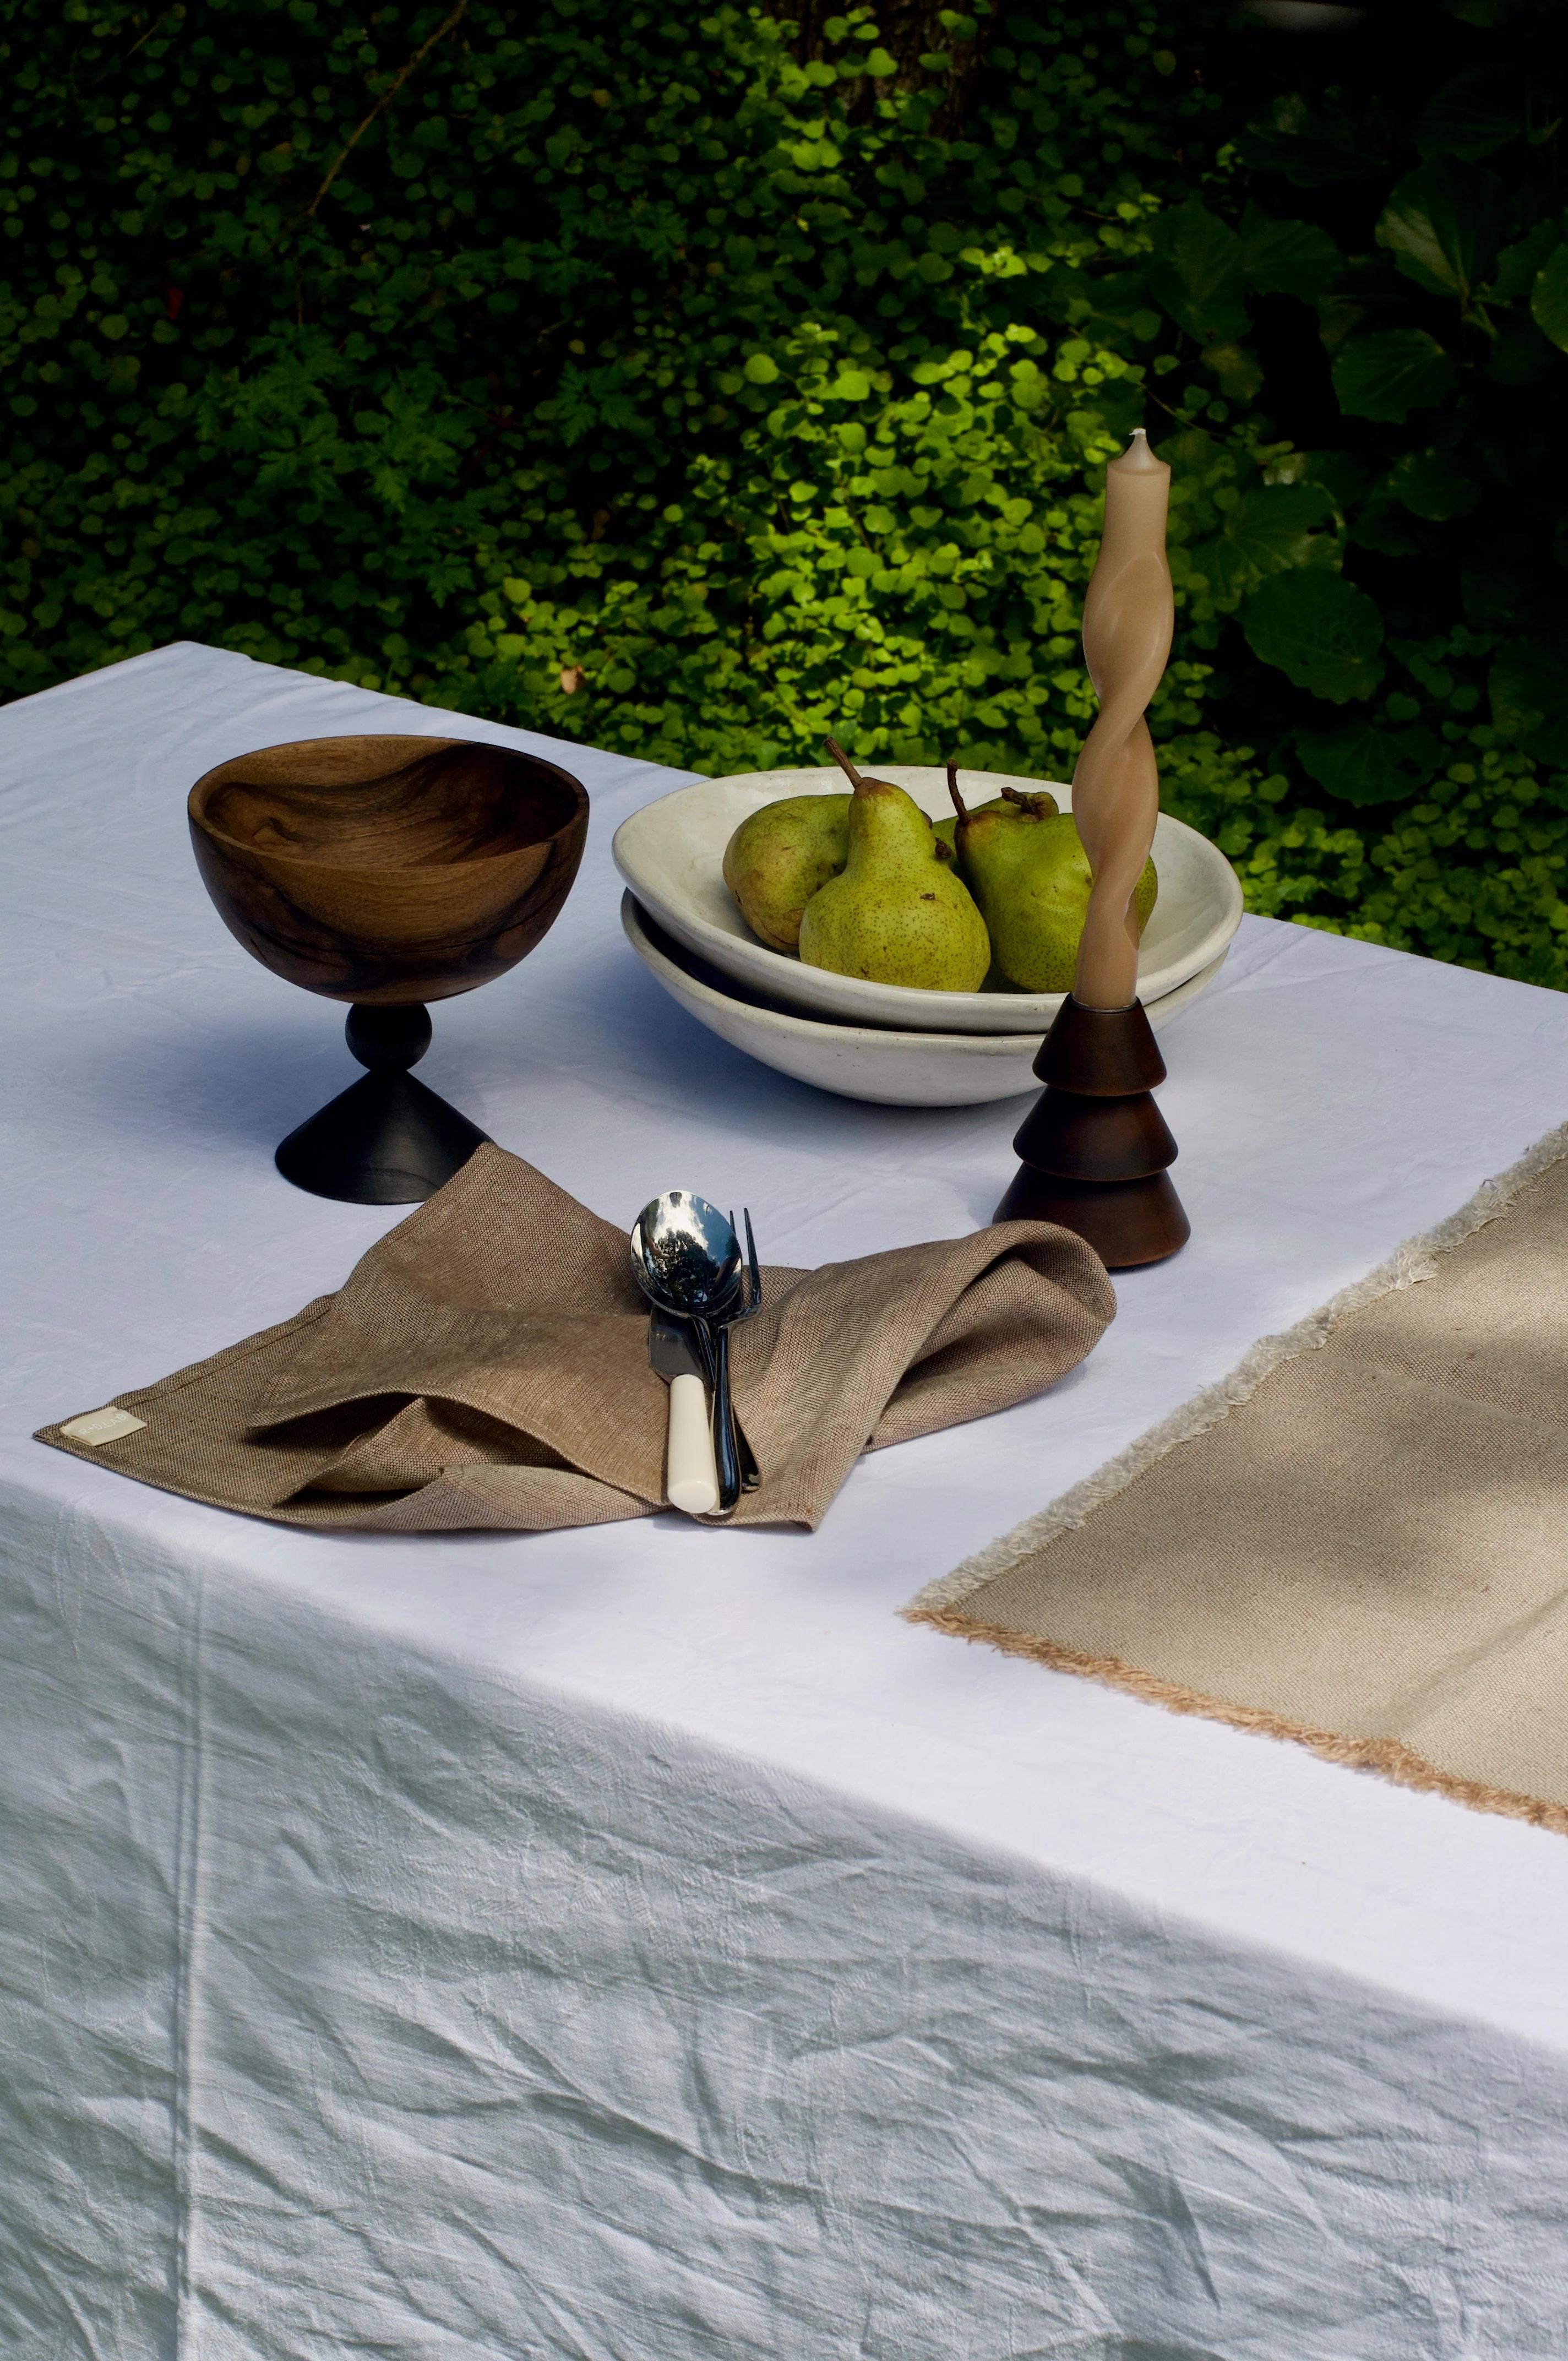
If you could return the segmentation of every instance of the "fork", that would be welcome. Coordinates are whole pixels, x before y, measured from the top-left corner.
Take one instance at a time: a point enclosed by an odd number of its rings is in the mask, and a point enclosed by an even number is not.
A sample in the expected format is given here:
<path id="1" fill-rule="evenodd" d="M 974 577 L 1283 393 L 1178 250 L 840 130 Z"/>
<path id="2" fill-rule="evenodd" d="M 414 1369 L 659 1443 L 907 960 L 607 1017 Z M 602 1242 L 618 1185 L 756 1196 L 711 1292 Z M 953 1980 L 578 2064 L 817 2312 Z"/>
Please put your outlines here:
<path id="1" fill-rule="evenodd" d="M 762 1292 L 759 1261 L 749 1208 L 742 1208 L 747 1249 L 747 1269 L 744 1280 L 737 1275 L 740 1299 L 738 1308 L 714 1316 L 711 1325 L 716 1345 L 713 1378 L 716 1405 L 719 1400 L 727 1404 L 742 1490 L 754 1491 L 759 1488 L 760 1475 L 752 1450 L 733 1409 L 729 1375 L 729 1329 L 753 1315 L 761 1307 Z M 735 1227 L 732 1209 L 729 1215 L 731 1229 Z"/>

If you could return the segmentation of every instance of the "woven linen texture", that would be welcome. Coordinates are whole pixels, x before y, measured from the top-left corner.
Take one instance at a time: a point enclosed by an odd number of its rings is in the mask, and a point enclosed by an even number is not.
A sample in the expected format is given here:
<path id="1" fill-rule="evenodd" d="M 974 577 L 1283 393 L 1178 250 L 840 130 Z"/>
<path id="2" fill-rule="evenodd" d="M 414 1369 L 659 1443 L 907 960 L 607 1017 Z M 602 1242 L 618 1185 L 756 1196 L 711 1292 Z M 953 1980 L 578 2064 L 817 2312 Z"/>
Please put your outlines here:
<path id="1" fill-rule="evenodd" d="M 1148 1454 L 1133 1474 L 1084 1488 L 1078 1520 L 1001 1543 L 911 1603 L 910 1618 L 1125 1688 L 1169 1707 L 1303 1741 L 1327 1756 L 1568 1832 L 1568 1140 L 1555 1133 L 1527 1162 L 1516 1189 L 1495 1184 L 1431 1242 L 1437 1258 L 1404 1251 L 1343 1319 L 1321 1322 L 1256 1384 Z"/>

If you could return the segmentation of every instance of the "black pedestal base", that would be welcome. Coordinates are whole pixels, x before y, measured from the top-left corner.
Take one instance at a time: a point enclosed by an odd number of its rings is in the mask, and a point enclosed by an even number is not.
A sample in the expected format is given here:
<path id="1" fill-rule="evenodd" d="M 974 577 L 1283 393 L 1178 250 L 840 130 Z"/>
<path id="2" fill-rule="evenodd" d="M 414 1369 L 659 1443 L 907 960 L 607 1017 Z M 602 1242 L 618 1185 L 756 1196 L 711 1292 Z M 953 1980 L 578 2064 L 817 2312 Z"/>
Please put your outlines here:
<path id="1" fill-rule="evenodd" d="M 376 1008 L 355 1005 L 345 1026 L 349 1049 L 371 1071 L 287 1137 L 275 1152 L 278 1169 L 292 1184 L 314 1194 L 343 1202 L 385 1205 L 418 1202 L 429 1197 L 465 1164 L 488 1136 L 405 1070 L 422 1056 L 431 1038 L 430 1020 L 423 1006 Z"/>

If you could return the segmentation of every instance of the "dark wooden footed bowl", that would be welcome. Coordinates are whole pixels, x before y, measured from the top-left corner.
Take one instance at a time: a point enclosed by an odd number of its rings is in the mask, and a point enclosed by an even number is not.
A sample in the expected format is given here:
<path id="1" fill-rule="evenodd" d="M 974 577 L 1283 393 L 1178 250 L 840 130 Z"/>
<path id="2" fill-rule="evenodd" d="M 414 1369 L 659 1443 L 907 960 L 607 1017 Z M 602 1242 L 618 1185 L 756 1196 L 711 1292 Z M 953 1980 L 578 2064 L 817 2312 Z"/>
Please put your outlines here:
<path id="1" fill-rule="evenodd" d="M 205 774 L 192 789 L 187 808 L 196 860 L 207 890 L 229 930 L 267 969 L 306 990 L 364 1006 L 393 1006 L 444 999 L 484 984 L 521 961 L 548 930 L 572 886 L 583 851 L 588 810 L 586 790 L 565 772 L 532 755 L 481 742 L 399 735 L 371 735 L 293 741 L 239 756 Z"/>
<path id="2" fill-rule="evenodd" d="M 205 774 L 191 791 L 187 810 L 201 877 L 227 928 L 276 976 L 350 1005 L 345 1043 L 367 1073 L 282 1140 L 274 1159 L 286 1179 L 316 1194 L 356 1202 L 402 1203 L 427 1197 L 464 1165 L 487 1135 L 410 1072 L 430 1045 L 433 1031 L 424 1004 L 473 990 L 513 968 L 546 934 L 574 883 L 587 835 L 587 796 L 578 782 L 549 762 L 502 747 L 460 740 L 369 735 L 295 741 L 241 755 Z"/>

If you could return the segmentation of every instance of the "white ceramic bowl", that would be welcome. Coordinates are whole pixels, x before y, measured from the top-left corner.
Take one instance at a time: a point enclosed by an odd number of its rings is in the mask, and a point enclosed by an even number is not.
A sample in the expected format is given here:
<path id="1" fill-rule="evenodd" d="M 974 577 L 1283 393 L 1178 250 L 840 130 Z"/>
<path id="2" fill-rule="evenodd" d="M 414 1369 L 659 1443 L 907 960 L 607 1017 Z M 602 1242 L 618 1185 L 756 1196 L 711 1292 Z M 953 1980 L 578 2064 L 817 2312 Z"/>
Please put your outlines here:
<path id="1" fill-rule="evenodd" d="M 934 993 L 841 976 L 766 946 L 748 928 L 722 879 L 722 857 L 732 831 L 748 814 L 786 796 L 844 791 L 843 776 L 834 768 L 773 771 L 696 783 L 648 804 L 623 822 L 612 842 L 616 864 L 638 900 L 677 941 L 724 973 L 775 1000 L 817 1015 L 905 1030 L 1043 1035 L 1064 996 L 989 989 L 974 994 Z M 1239 924 L 1244 904 L 1239 881 L 1218 847 L 1179 820 L 1161 814 L 1153 845 L 1160 891 L 1141 947 L 1139 990 L 1146 1005 L 1151 1007 L 1223 955 Z M 938 768 L 882 764 L 874 772 L 903 786 L 933 818 L 951 814 L 945 773 Z M 1070 808 L 1070 788 L 1052 783 L 959 770 L 960 790 L 972 807 L 1010 785 L 1035 790 L 1047 784 L 1064 809 Z"/>
<path id="2" fill-rule="evenodd" d="M 621 905 L 622 927 L 638 955 L 670 995 L 702 1024 L 731 1045 L 784 1073 L 839 1095 L 882 1104 L 927 1106 L 979 1104 L 1038 1090 L 1033 1068 L 1042 1035 L 894 1030 L 804 1016 L 723 976 L 663 931 L 628 892 Z M 1155 1027 L 1201 992 L 1223 963 L 1224 954 L 1149 1010 Z"/>

